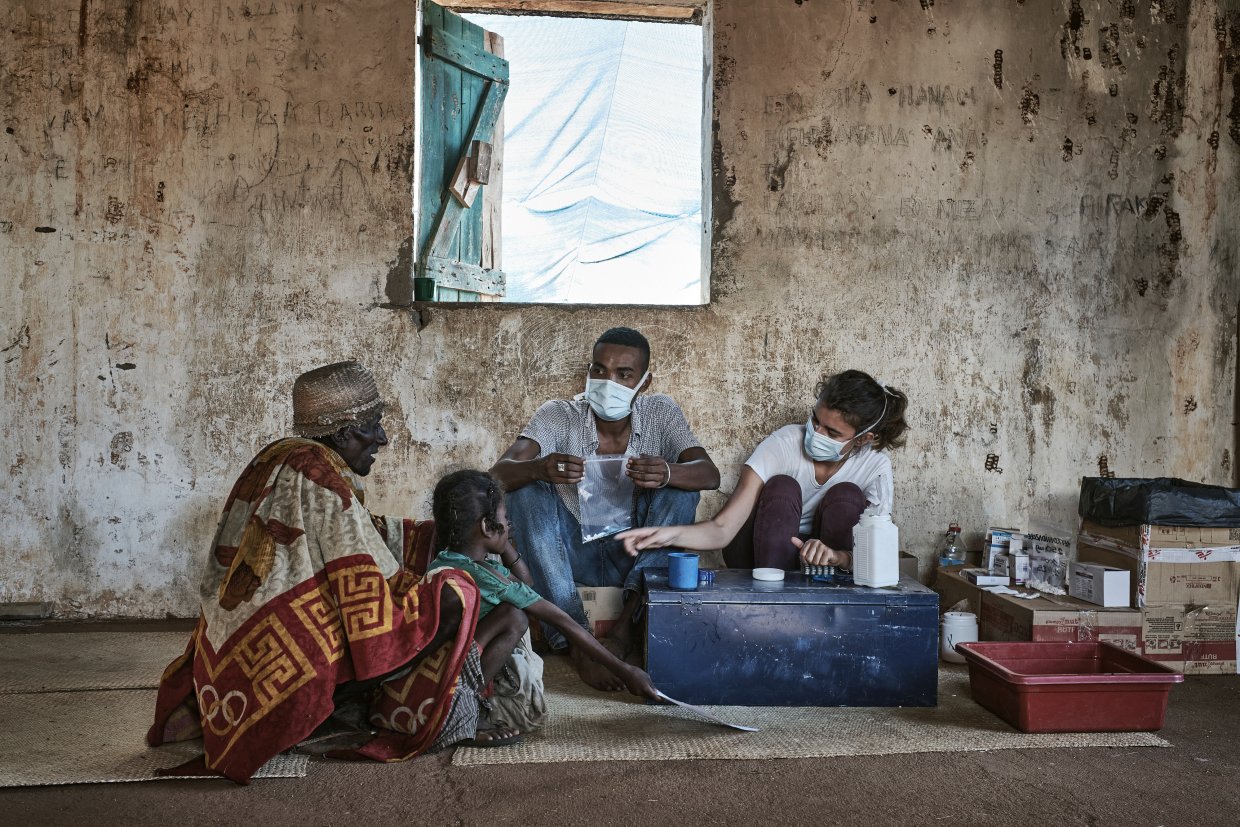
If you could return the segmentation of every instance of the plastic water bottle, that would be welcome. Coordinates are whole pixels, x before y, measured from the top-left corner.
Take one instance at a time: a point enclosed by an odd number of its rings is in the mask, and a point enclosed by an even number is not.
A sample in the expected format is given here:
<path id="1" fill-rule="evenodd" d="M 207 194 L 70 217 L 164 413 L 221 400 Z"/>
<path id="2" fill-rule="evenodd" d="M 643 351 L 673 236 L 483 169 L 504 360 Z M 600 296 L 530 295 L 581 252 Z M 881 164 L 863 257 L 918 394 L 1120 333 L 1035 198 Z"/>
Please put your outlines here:
<path id="1" fill-rule="evenodd" d="M 898 529 L 887 515 L 865 514 L 853 529 L 854 540 L 853 559 L 854 584 L 862 586 L 875 587 L 897 586 L 900 578 L 899 567 L 899 548 Z"/>
<path id="2" fill-rule="evenodd" d="M 961 529 L 957 523 L 952 522 L 949 527 L 940 546 L 938 557 L 939 567 L 963 565 L 966 561 L 965 550 L 960 537 Z"/>

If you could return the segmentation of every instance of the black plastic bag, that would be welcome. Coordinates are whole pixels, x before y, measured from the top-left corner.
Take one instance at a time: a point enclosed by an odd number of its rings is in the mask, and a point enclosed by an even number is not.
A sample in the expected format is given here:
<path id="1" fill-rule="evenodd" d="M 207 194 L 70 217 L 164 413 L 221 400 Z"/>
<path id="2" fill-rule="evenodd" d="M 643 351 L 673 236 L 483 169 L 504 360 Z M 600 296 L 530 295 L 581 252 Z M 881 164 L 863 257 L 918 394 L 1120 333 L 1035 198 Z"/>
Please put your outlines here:
<path id="1" fill-rule="evenodd" d="M 1172 478 L 1116 478 L 1082 477 L 1078 512 L 1081 517 L 1104 526 L 1125 526 L 1143 524 L 1189 526 L 1240 527 L 1240 490 Z"/>

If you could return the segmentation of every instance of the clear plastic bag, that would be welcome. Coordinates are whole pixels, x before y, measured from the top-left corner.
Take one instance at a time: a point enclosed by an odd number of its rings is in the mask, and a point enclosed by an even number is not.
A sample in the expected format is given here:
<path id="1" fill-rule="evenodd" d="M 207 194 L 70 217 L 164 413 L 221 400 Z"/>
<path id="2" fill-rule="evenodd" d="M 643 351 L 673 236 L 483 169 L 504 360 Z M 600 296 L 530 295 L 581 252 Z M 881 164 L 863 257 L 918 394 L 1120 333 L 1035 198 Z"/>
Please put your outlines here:
<path id="1" fill-rule="evenodd" d="M 628 457 L 624 455 L 597 455 L 584 457 L 584 476 L 578 485 L 582 538 L 584 542 L 612 535 L 633 527 L 634 483 L 624 472 Z"/>

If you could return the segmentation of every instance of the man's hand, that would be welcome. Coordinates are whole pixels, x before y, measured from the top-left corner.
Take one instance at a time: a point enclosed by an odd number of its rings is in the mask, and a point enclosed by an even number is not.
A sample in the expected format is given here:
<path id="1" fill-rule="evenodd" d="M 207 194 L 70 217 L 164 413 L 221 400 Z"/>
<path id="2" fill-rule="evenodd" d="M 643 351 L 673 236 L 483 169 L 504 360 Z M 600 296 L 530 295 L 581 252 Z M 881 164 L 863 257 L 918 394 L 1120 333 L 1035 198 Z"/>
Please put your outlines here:
<path id="1" fill-rule="evenodd" d="M 637 556 L 643 549 L 660 548 L 675 544 L 678 526 L 665 526 L 663 527 L 645 527 L 626 530 L 616 535 L 618 539 L 623 541 L 625 552 L 631 556 Z"/>
<path id="2" fill-rule="evenodd" d="M 848 567 L 851 563 L 852 557 L 850 552 L 831 549 L 819 540 L 815 539 L 804 541 L 792 536 L 791 541 L 800 551 L 800 557 L 803 565 L 827 565 Z"/>
<path id="3" fill-rule="evenodd" d="M 539 460 L 538 471 L 538 479 L 554 484 L 576 484 L 584 477 L 584 462 L 582 458 L 568 454 L 558 453 L 552 453 Z"/>
<path id="4" fill-rule="evenodd" d="M 642 455 L 628 459 L 625 473 L 632 479 L 637 487 L 649 489 L 657 489 L 665 486 L 671 480 L 671 466 L 664 458 L 650 455 Z"/>
<path id="5" fill-rule="evenodd" d="M 648 674 L 643 670 L 634 666 L 629 666 L 626 672 L 620 676 L 629 692 L 634 695 L 663 703 Z"/>

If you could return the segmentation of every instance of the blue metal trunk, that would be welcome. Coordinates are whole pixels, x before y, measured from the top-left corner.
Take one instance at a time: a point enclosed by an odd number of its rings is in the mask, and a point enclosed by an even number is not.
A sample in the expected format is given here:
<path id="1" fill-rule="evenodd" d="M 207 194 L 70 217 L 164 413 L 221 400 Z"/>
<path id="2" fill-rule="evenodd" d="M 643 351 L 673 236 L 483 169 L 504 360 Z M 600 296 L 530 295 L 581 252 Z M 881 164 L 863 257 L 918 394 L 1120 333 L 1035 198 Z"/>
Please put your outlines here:
<path id="1" fill-rule="evenodd" d="M 876 589 L 851 585 L 823 584 L 791 571 L 784 582 L 753 581 L 748 570 L 718 570 L 713 585 L 702 585 L 695 591 L 674 591 L 668 586 L 665 568 L 646 570 L 647 669 L 657 687 L 675 699 L 698 704 L 761 706 L 933 706 L 937 705 L 938 594 L 906 577 L 896 587 Z"/>

